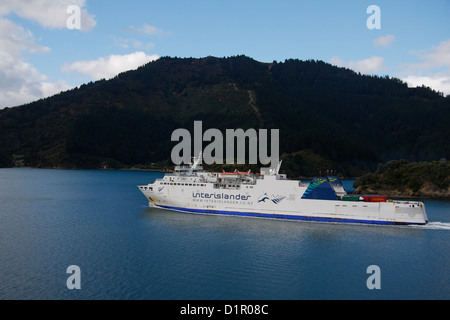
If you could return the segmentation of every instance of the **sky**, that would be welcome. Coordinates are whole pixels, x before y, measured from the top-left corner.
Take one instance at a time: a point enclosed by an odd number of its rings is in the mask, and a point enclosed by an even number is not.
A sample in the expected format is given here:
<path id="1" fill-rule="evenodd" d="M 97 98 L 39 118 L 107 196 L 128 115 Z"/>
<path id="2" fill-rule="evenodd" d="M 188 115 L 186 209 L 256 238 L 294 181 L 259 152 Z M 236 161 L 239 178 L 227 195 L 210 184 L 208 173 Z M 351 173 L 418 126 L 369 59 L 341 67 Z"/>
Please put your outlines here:
<path id="1" fill-rule="evenodd" d="M 28 103 L 96 80 L 112 78 L 121 72 L 135 69 L 162 56 L 203 58 L 207 56 L 226 57 L 243 54 L 262 62 L 283 61 L 287 59 L 320 60 L 364 74 L 397 77 L 412 86 L 428 86 L 446 95 L 450 93 L 450 0 L 340 0 L 305 1 L 301 0 L 223 0 L 167 0 L 163 1 L 143 0 L 0 0 L 0 109 Z"/>

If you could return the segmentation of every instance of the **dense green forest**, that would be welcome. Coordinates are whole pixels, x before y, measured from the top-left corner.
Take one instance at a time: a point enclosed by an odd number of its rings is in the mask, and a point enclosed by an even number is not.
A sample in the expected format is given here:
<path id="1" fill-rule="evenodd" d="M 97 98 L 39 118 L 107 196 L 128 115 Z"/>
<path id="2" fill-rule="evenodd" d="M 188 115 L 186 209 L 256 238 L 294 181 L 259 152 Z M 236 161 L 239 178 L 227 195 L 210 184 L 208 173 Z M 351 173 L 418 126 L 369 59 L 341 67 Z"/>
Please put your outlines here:
<path id="1" fill-rule="evenodd" d="M 372 194 L 377 193 L 392 196 L 423 197 L 440 198 L 450 198 L 450 161 L 418 162 L 410 162 L 406 160 L 394 160 L 382 165 L 380 164 L 375 172 L 366 174 L 359 178 L 355 183 L 356 193 L 363 194 L 368 193 Z"/>
<path id="2" fill-rule="evenodd" d="M 227 58 L 206 57 L 202 59 L 165 57 L 134 70 L 119 75 L 112 79 L 89 83 L 63 93 L 22 106 L 0 110 L 0 166 L 24 166 L 54 168 L 82 168 L 171 167 L 170 154 L 175 142 L 171 142 L 171 133 L 178 128 L 192 129 L 195 120 L 203 120 L 203 130 L 210 128 L 226 129 L 271 128 L 280 129 L 280 152 L 284 161 L 283 169 L 293 177 L 317 175 L 321 171 L 333 169 L 343 176 L 357 176 L 376 168 L 378 164 L 394 159 L 423 160 L 437 160 L 450 157 L 450 98 L 425 87 L 411 88 L 396 78 L 363 75 L 319 61 L 287 60 L 283 62 L 262 63 L 245 56 L 236 56 Z"/>

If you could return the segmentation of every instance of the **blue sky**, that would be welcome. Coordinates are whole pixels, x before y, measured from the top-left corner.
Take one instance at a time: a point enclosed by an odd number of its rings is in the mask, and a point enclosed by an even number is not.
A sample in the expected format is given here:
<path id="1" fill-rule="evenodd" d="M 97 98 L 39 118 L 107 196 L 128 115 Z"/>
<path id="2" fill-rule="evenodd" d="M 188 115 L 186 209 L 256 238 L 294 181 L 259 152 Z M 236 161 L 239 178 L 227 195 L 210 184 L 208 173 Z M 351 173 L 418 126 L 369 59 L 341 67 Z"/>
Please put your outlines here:
<path id="1" fill-rule="evenodd" d="M 290 58 L 321 60 L 366 74 L 387 75 L 400 78 L 412 86 L 424 84 L 450 95 L 450 0 L 419 1 L 379 0 L 268 1 L 243 0 L 213 1 L 199 0 L 185 1 L 174 0 L 156 1 L 131 0 L 123 1 L 87 0 L 1 0 L 0 5 L 0 108 L 30 102 L 88 82 L 104 78 L 108 79 L 120 72 L 132 69 L 162 56 L 195 57 L 215 56 L 220 57 L 243 54 L 262 62 L 283 61 Z M 80 29 L 68 29 L 67 20 L 73 15 L 66 10 L 71 4 L 80 8 Z M 369 29 L 366 22 L 373 14 L 366 11 L 372 4 L 380 9 L 380 29 Z"/>

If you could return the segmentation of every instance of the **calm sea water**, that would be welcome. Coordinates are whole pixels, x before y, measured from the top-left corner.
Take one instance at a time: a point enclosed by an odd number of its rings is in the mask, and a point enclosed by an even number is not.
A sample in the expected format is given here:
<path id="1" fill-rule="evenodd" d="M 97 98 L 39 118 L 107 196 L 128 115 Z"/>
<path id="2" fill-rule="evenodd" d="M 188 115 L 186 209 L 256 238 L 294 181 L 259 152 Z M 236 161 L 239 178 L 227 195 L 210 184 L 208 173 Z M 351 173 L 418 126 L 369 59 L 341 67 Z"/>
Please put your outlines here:
<path id="1" fill-rule="evenodd" d="M 0 299 L 233 299 L 284 299 L 450 299 L 450 201 L 425 201 L 431 225 L 421 227 L 374 226 L 285 221 L 183 214 L 148 208 L 146 199 L 136 187 L 163 176 L 159 173 L 131 171 L 78 171 L 23 169 L 0 169 Z M 81 290 L 69 290 L 65 284 L 69 276 L 66 272 L 70 265 L 78 265 L 81 271 Z M 372 265 L 380 266 L 381 290 L 368 290 L 366 283 L 368 277 L 367 268 Z"/>

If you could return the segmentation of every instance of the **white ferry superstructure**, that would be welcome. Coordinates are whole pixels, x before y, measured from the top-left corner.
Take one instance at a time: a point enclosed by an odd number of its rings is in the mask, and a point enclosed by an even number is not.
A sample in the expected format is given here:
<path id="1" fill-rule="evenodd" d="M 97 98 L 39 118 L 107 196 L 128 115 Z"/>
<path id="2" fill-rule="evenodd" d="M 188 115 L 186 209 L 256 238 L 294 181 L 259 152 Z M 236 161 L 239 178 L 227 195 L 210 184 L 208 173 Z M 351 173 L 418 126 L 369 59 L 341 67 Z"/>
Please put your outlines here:
<path id="1" fill-rule="evenodd" d="M 175 166 L 175 171 L 145 186 L 138 186 L 149 202 L 149 206 L 188 213 L 200 214 L 221 215 L 314 221 L 323 222 L 339 222 L 373 224 L 406 225 L 410 224 L 421 225 L 427 224 L 428 220 L 424 204 L 418 201 L 398 201 L 388 200 L 382 196 L 370 196 L 348 195 L 338 177 L 320 177 L 307 184 L 297 180 L 290 180 L 283 174 L 279 174 L 281 162 L 276 169 L 262 168 L 259 174 L 248 172 L 218 173 L 204 171 L 201 165 L 201 155 L 189 166 Z"/>

